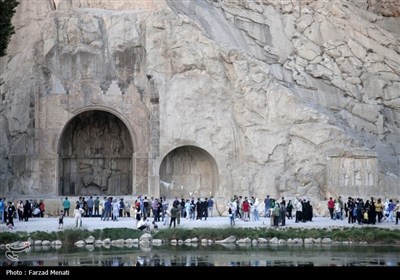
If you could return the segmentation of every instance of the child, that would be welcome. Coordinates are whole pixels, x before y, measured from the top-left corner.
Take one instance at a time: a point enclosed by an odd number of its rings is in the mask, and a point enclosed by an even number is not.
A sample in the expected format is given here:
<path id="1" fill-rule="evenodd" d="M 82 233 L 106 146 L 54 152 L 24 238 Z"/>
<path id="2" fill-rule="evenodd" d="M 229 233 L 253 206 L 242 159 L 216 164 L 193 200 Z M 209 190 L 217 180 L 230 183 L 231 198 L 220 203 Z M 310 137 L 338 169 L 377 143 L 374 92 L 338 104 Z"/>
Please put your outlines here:
<path id="1" fill-rule="evenodd" d="M 363 214 L 363 222 L 364 224 L 368 224 L 368 216 L 369 218 L 368 213 L 366 209 Z"/>
<path id="2" fill-rule="evenodd" d="M 167 211 L 165 213 L 163 225 L 169 225 L 169 215 Z"/>
<path id="3" fill-rule="evenodd" d="M 59 220 L 59 225 L 58 229 L 63 229 L 63 224 L 64 214 L 63 210 L 60 211 Z"/>

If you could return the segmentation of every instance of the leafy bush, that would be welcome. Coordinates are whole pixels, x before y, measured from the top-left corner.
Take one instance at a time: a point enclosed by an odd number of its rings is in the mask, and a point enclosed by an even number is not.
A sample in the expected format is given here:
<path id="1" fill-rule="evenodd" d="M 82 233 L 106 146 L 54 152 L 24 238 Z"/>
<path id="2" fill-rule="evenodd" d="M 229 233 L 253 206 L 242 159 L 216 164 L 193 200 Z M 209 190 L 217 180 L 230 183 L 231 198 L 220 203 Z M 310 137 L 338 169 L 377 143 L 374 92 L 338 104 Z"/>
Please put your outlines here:
<path id="1" fill-rule="evenodd" d="M 168 242 L 173 239 L 182 240 L 196 237 L 200 240 L 202 239 L 221 240 L 233 235 L 237 239 L 245 238 L 256 239 L 261 237 L 269 239 L 275 237 L 286 240 L 290 238 L 330 238 L 336 241 L 341 241 L 364 242 L 379 244 L 391 244 L 396 245 L 400 244 L 400 230 L 392 230 L 377 228 L 366 227 L 348 228 L 299 229 L 297 228 L 247 228 L 232 227 L 228 228 L 192 228 L 194 229 L 180 228 L 163 229 L 152 233 L 154 238 L 161 239 Z M 37 231 L 29 234 L 21 232 L 0 232 L 0 244 L 5 244 L 17 241 L 24 241 L 30 238 L 33 240 L 61 240 L 66 247 L 71 246 L 78 240 L 83 240 L 90 236 L 103 240 L 107 238 L 114 240 L 118 239 L 139 238 L 143 232 L 129 228 L 111 228 L 97 229 L 93 231 L 72 228 L 61 231 L 48 233 L 49 232 Z"/>

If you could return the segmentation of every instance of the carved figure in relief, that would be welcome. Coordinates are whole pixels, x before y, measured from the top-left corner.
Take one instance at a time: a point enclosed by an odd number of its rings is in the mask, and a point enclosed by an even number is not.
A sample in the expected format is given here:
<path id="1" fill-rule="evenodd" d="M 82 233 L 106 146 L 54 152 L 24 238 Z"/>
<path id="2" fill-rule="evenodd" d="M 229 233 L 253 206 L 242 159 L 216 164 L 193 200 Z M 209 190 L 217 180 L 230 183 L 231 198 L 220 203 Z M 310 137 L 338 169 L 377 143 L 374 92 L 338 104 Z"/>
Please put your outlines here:
<path id="1" fill-rule="evenodd" d="M 93 154 L 96 155 L 100 155 L 103 153 L 103 149 L 102 136 L 104 133 L 104 129 L 97 124 L 91 129 L 91 136 L 93 140 L 93 147 L 94 149 Z"/>
<path id="2" fill-rule="evenodd" d="M 189 151 L 185 151 L 183 159 L 183 173 L 186 174 L 191 174 L 192 172 L 192 161 L 191 156 Z"/>
<path id="3" fill-rule="evenodd" d="M 119 155 L 120 153 L 121 148 L 122 144 L 122 140 L 120 138 L 120 130 L 118 126 L 114 123 L 111 123 L 110 126 L 110 135 L 111 149 L 111 153 L 114 155 Z"/>
<path id="4" fill-rule="evenodd" d="M 344 186 L 348 187 L 350 183 L 350 175 L 349 177 L 350 171 L 350 165 L 348 160 L 346 159 L 342 159 L 341 162 L 341 167 L 340 171 L 341 175 L 341 180 L 340 184 L 343 186 Z"/>
<path id="5" fill-rule="evenodd" d="M 374 175 L 372 169 L 372 167 L 370 163 L 370 160 L 368 160 L 366 164 L 367 181 L 367 185 L 369 186 L 373 186 L 374 184 Z"/>
<path id="6" fill-rule="evenodd" d="M 362 180 L 361 169 L 362 169 L 360 165 L 360 160 L 354 160 L 354 171 L 353 169 L 354 175 L 354 185 L 357 186 L 361 186 L 362 184 Z"/>
<path id="7" fill-rule="evenodd" d="M 108 188 L 108 181 L 112 174 L 112 172 L 109 168 L 105 167 L 102 167 L 96 160 L 95 163 L 90 167 L 85 169 L 90 171 L 87 173 L 82 175 L 81 180 L 81 184 L 80 188 L 78 192 L 80 194 L 84 194 L 88 192 L 85 190 L 91 186 L 96 186 L 100 189 L 102 193 L 106 192 Z M 82 171 L 85 168 L 81 168 Z"/>

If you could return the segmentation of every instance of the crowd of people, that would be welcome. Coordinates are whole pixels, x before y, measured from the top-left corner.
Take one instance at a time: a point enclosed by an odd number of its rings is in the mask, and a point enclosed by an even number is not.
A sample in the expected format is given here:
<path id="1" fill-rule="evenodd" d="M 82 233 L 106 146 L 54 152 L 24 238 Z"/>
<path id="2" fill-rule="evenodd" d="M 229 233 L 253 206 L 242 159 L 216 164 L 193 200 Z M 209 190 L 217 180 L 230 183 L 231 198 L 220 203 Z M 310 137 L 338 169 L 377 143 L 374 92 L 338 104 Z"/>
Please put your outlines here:
<path id="1" fill-rule="evenodd" d="M 334 199 L 330 197 L 327 204 L 331 219 L 334 220 L 338 219 L 343 220 L 344 215 L 347 219 L 348 223 L 369 224 L 373 224 L 380 223 L 384 220 L 398 224 L 400 217 L 400 204 L 398 199 L 395 203 L 392 198 L 384 201 L 379 197 L 376 201 L 374 197 L 372 197 L 364 202 L 363 198 L 355 198 L 349 197 L 345 203 L 339 195 L 338 198 Z"/>
<path id="2" fill-rule="evenodd" d="M 82 227 L 82 217 L 97 217 L 104 221 L 117 221 L 121 217 L 131 217 L 136 220 L 137 229 L 144 230 L 157 229 L 160 221 L 164 226 L 173 227 L 179 226 L 181 218 L 189 220 L 206 220 L 214 215 L 214 198 L 180 198 L 176 197 L 168 202 L 165 197 L 154 198 L 140 195 L 130 202 L 120 198 L 105 195 L 101 201 L 99 196 L 80 197 L 72 206 L 69 198 L 65 197 L 61 204 L 61 209 L 59 213 L 59 229 L 63 229 L 64 217 L 73 217 L 75 227 Z M 295 197 L 286 202 L 285 198 L 275 199 L 268 195 L 261 201 L 255 197 L 243 197 L 235 194 L 227 203 L 225 211 L 219 212 L 218 215 L 228 212 L 229 224 L 233 227 L 238 219 L 244 222 L 255 222 L 260 221 L 260 216 L 270 219 L 270 226 L 286 226 L 286 220 L 295 219 L 295 223 L 313 221 L 313 206 L 309 200 Z M 330 219 L 335 220 L 342 220 L 346 217 L 347 223 L 370 224 L 380 223 L 384 220 L 398 224 L 400 217 L 400 204 L 398 200 L 388 199 L 384 201 L 380 198 L 376 199 L 372 197 L 364 202 L 361 198 L 348 197 L 346 202 L 339 196 L 334 200 L 331 196 L 326 203 Z M 45 208 L 44 200 L 8 201 L 4 198 L 0 198 L 0 215 L 1 223 L 6 223 L 9 229 L 14 229 L 14 219 L 27 222 L 30 217 L 44 217 Z"/>
<path id="3" fill-rule="evenodd" d="M 18 218 L 19 221 L 23 221 L 28 222 L 29 218 L 36 217 L 43 217 L 45 212 L 45 205 L 43 200 L 28 200 L 24 201 L 20 200 L 16 202 L 10 200 L 8 201 L 4 198 L 0 198 L 0 220 L 2 224 L 5 223 L 9 229 L 14 229 L 14 219 Z"/>

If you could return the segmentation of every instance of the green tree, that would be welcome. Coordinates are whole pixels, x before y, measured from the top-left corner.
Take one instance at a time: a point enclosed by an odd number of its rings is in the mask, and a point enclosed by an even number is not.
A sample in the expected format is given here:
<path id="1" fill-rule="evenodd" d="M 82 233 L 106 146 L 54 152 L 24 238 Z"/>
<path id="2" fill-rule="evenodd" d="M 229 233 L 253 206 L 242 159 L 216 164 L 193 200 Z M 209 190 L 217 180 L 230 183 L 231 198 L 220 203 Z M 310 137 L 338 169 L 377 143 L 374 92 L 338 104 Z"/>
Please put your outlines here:
<path id="1" fill-rule="evenodd" d="M 19 2 L 15 0 L 0 0 L 0 57 L 2 57 L 6 55 L 7 46 L 8 46 L 11 37 L 15 32 L 14 27 L 12 24 L 12 19 L 16 11 L 16 8 L 19 4 Z"/>

